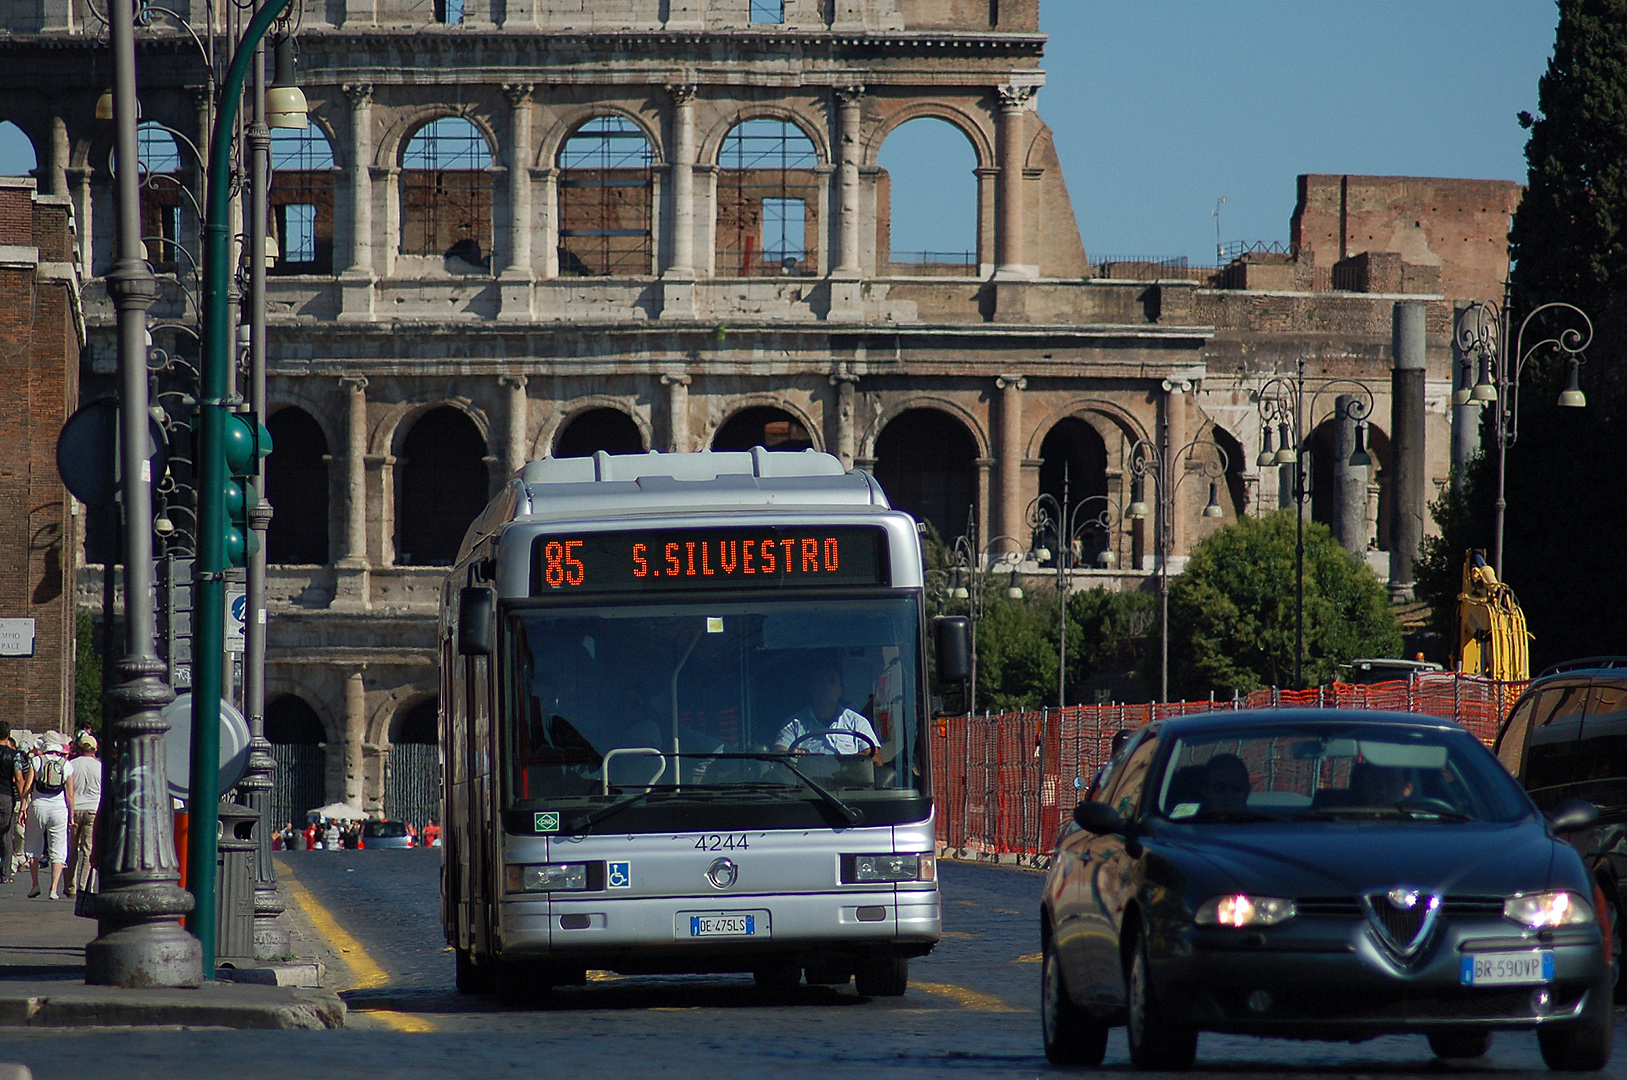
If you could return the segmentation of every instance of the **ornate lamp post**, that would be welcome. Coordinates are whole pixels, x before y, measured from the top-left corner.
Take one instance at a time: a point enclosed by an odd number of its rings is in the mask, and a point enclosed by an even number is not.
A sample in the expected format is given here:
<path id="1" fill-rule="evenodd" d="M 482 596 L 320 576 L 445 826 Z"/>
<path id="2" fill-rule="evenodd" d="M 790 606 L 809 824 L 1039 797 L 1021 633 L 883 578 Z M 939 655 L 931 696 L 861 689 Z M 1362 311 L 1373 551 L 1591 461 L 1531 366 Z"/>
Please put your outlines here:
<path id="1" fill-rule="evenodd" d="M 1219 480 L 1229 468 L 1229 456 L 1217 442 L 1198 437 L 1166 456 L 1149 440 L 1141 439 L 1131 446 L 1128 460 L 1133 479 L 1132 502 L 1127 515 L 1134 521 L 1148 517 L 1149 507 L 1145 500 L 1145 482 L 1150 479 L 1154 486 L 1157 500 L 1156 544 L 1159 555 L 1160 628 L 1160 700 L 1169 700 L 1169 648 L 1168 629 L 1169 559 L 1173 541 L 1174 500 L 1181 483 L 1189 475 L 1201 475 L 1209 481 L 1208 499 L 1203 511 L 1204 518 L 1221 518 L 1225 513 L 1218 500 Z M 1184 464 L 1184 468 L 1172 479 L 1168 476 L 1167 467 Z"/>
<path id="2" fill-rule="evenodd" d="M 1521 320 L 1512 354 L 1507 350 L 1508 312 L 1493 303 L 1477 301 L 1465 309 L 1456 333 L 1459 350 L 1479 364 L 1479 376 L 1472 390 L 1454 395 L 1454 404 L 1488 404 L 1494 406 L 1493 426 L 1497 449 L 1497 485 L 1494 509 L 1493 565 L 1499 581 L 1503 579 L 1503 544 L 1505 509 L 1506 451 L 1518 438 L 1518 399 L 1520 378 L 1527 361 L 1540 350 L 1550 349 L 1567 363 L 1567 385 L 1557 398 L 1559 407 L 1584 408 L 1587 400 L 1579 385 L 1579 368 L 1594 333 L 1590 319 L 1580 308 L 1565 302 L 1549 302 L 1534 309 Z M 1525 348 L 1522 339 L 1535 316 L 1552 308 L 1579 318 L 1582 328 L 1568 327 Z"/>
<path id="3" fill-rule="evenodd" d="M 1063 501 L 1048 493 L 1042 493 L 1027 507 L 1026 520 L 1032 532 L 1041 536 L 1054 536 L 1057 546 L 1054 557 L 1057 574 L 1057 589 L 1059 604 L 1059 637 L 1058 708 L 1066 707 L 1066 645 L 1067 595 L 1070 590 L 1074 543 L 1086 532 L 1100 532 L 1108 539 L 1095 561 L 1098 566 L 1108 566 L 1117 560 L 1111 542 L 1112 529 L 1123 520 L 1123 512 L 1105 495 L 1092 495 L 1069 507 L 1063 505 L 1068 496 L 1065 477 Z M 1085 514 L 1087 506 L 1099 500 L 1105 505 L 1093 515 Z"/>
<path id="4" fill-rule="evenodd" d="M 1311 453 L 1310 438 L 1318 423 L 1314 418 L 1319 398 L 1331 392 L 1337 396 L 1333 409 L 1322 419 L 1350 420 L 1356 423 L 1354 450 L 1347 462 L 1355 468 L 1372 464 L 1365 447 L 1366 422 L 1374 407 L 1371 389 L 1357 380 L 1340 378 L 1320 380 L 1307 385 L 1304 355 L 1298 359 L 1295 376 L 1273 376 L 1255 394 L 1262 425 L 1262 451 L 1256 463 L 1261 466 L 1292 466 L 1292 491 L 1296 512 L 1294 688 L 1303 690 L 1304 628 L 1304 513 L 1308 495 L 1306 462 Z M 1274 453 L 1271 448 L 1271 431 L 1274 424 L 1282 444 Z"/>
<path id="5" fill-rule="evenodd" d="M 985 591 L 984 568 L 986 557 L 1008 543 L 1015 549 L 999 556 L 999 561 L 1010 565 L 1011 577 L 1006 593 L 1013 599 L 1021 599 L 1022 591 L 1016 580 L 1016 568 L 1021 559 L 1021 542 L 1010 536 L 997 536 L 980 549 L 976 543 L 976 521 L 969 515 L 966 534 L 956 537 L 948 549 L 949 565 L 943 570 L 928 572 L 935 596 L 941 601 L 962 600 L 966 602 L 971 642 L 971 665 L 967 706 L 968 715 L 975 713 L 977 666 L 976 640 L 977 626 L 985 611 Z"/>

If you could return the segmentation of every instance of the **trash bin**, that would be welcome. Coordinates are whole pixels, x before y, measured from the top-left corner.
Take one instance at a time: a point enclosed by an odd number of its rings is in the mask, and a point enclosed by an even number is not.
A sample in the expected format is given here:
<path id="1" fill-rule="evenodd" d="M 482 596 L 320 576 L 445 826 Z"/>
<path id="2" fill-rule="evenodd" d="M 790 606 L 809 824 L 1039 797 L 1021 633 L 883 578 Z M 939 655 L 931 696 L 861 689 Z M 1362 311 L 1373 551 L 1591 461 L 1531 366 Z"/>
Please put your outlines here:
<path id="1" fill-rule="evenodd" d="M 259 812 L 243 805 L 223 800 L 220 804 L 217 867 L 217 934 L 215 951 L 217 963 L 227 962 L 234 966 L 254 963 L 254 890 L 253 871 L 258 845 Z"/>

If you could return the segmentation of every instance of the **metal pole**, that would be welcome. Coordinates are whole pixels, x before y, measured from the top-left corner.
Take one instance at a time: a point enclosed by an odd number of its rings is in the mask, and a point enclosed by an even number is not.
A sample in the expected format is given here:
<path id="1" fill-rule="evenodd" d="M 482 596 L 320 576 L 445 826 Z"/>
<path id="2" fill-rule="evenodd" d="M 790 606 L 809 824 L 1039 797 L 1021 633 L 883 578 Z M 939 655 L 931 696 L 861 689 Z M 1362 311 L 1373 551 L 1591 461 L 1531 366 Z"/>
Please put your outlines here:
<path id="1" fill-rule="evenodd" d="M 1307 438 L 1304 431 L 1303 404 L 1304 372 L 1305 362 L 1302 354 L 1297 361 L 1296 387 L 1293 405 L 1294 434 L 1295 443 L 1293 489 L 1296 511 L 1296 569 L 1294 689 L 1303 689 L 1303 663 L 1304 643 L 1303 620 L 1304 564 L 1304 545 L 1305 459 Z"/>
<path id="2" fill-rule="evenodd" d="M 276 825 L 270 814 L 271 776 L 276 764 L 264 735 L 267 529 L 273 510 L 265 500 L 265 465 L 261 456 L 253 482 L 256 496 L 249 520 L 257 541 L 247 569 L 243 698 L 250 739 L 246 771 L 238 787 L 246 804 L 259 814 L 254 879 L 254 954 L 263 959 L 287 954 L 290 950 L 290 932 L 276 923 L 286 906 L 278 893 L 270 839 Z M 266 124 L 265 42 L 257 44 L 251 86 L 252 119 L 247 133 L 250 152 L 250 272 L 249 319 L 250 332 L 248 401 L 253 424 L 262 424 L 266 415 L 266 277 L 265 252 L 269 211 L 270 131 Z"/>
<path id="3" fill-rule="evenodd" d="M 1063 498 L 1059 509 L 1057 562 L 1058 570 L 1058 590 L 1060 611 L 1059 626 L 1059 708 L 1065 707 L 1065 651 L 1068 580 L 1066 565 L 1071 548 L 1070 517 L 1068 502 L 1069 490 L 1067 467 L 1065 462 L 1064 473 Z"/>
<path id="4" fill-rule="evenodd" d="M 292 0 L 267 0 L 247 26 L 224 81 L 210 143 L 203 253 L 204 276 L 202 393 L 199 403 L 199 537 L 194 579 L 196 662 L 197 677 L 192 702 L 189 887 L 199 901 L 187 924 L 203 949 L 204 977 L 213 977 L 216 924 L 215 904 L 219 785 L 219 735 L 222 680 L 218 658 L 224 654 L 225 489 L 224 432 L 232 351 L 229 314 L 230 250 L 229 210 L 232 133 L 236 123 L 248 69 L 260 40 Z"/>
<path id="5" fill-rule="evenodd" d="M 109 17 L 114 77 L 118 257 L 106 283 L 117 312 L 120 381 L 119 444 L 125 561 L 126 653 L 119 665 L 121 682 L 111 695 L 118 715 L 112 726 L 113 746 L 106 765 L 112 814 L 99 855 L 102 887 L 93 904 L 100 933 L 85 948 L 86 982 L 94 985 L 192 987 L 202 980 L 201 949 L 175 922 L 192 907 L 192 898 L 180 889 L 169 798 L 162 710 L 175 696 L 163 677 L 165 666 L 155 654 L 155 618 L 152 606 L 151 501 L 146 314 L 157 295 L 157 283 L 145 259 L 140 224 L 133 0 L 110 0 Z"/>

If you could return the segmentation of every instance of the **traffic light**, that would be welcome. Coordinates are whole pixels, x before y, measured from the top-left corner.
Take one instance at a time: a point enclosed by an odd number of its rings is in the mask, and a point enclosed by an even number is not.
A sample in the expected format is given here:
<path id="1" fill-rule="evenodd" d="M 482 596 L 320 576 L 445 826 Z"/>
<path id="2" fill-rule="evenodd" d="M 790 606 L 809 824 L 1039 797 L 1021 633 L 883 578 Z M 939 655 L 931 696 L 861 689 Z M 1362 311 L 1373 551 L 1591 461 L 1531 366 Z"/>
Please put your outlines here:
<path id="1" fill-rule="evenodd" d="M 244 567 L 258 549 L 258 539 L 250 525 L 250 515 L 258 500 L 253 480 L 259 471 L 259 462 L 272 451 L 271 438 L 268 431 L 249 414 L 226 414 L 223 436 L 223 453 L 226 476 L 223 497 L 227 527 L 222 541 L 225 564 L 236 567 Z"/>

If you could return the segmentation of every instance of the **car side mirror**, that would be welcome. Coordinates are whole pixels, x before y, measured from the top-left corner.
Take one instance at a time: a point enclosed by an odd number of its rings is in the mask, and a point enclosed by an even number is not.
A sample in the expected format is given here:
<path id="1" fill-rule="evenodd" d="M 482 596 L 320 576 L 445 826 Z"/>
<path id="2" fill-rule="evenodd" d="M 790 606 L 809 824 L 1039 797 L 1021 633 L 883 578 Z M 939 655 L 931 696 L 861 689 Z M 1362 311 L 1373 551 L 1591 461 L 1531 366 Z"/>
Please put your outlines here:
<path id="1" fill-rule="evenodd" d="M 494 650 L 495 610 L 495 592 L 487 587 L 472 586 L 459 589 L 459 613 L 456 645 L 459 656 L 491 655 Z"/>
<path id="2" fill-rule="evenodd" d="M 1082 801 L 1074 809 L 1074 820 L 1079 827 L 1096 835 L 1113 834 L 1122 834 L 1126 829 L 1126 823 L 1122 817 L 1107 804 L 1093 801 Z"/>
<path id="3" fill-rule="evenodd" d="M 1549 816 L 1550 825 L 1555 833 L 1563 834 L 1583 831 L 1596 825 L 1599 819 L 1599 812 L 1596 804 L 1580 799 L 1568 799 L 1557 806 Z"/>

